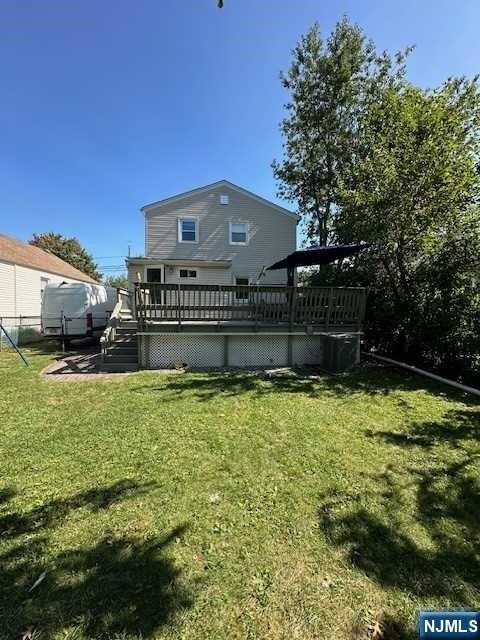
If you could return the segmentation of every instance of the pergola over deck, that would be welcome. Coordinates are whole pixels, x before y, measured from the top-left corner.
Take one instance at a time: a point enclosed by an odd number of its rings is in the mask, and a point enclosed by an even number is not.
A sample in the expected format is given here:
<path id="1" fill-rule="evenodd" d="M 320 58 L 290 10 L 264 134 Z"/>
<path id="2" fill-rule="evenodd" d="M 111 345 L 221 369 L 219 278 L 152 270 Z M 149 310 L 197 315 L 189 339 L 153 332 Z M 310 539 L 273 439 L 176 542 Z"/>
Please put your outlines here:
<path id="1" fill-rule="evenodd" d="M 287 269 L 287 282 L 288 286 L 293 286 L 296 267 L 315 266 L 326 265 L 356 254 L 370 246 L 367 242 L 358 244 L 321 246 L 315 246 L 302 250 L 298 250 L 290 254 L 285 258 L 268 267 L 267 270 L 272 270 Z"/>

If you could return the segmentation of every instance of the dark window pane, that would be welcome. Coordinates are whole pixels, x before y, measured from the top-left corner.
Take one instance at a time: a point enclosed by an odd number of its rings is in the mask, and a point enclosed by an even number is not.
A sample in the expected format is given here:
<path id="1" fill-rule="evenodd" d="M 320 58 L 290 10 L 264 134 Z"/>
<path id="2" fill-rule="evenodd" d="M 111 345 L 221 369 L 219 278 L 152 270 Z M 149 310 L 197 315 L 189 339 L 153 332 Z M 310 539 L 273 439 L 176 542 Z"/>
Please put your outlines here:
<path id="1" fill-rule="evenodd" d="M 182 231 L 182 240 L 185 241 L 192 241 L 192 242 L 196 241 L 196 235 L 194 231 Z"/>
<path id="2" fill-rule="evenodd" d="M 181 220 L 181 235 L 182 241 L 192 241 L 192 242 L 196 241 L 196 222 L 193 220 Z"/>
<path id="3" fill-rule="evenodd" d="M 162 270 L 160 269 L 147 269 L 147 281 L 150 282 L 156 282 L 160 283 L 162 280 Z"/>
<path id="4" fill-rule="evenodd" d="M 243 288 L 240 288 L 236 290 L 235 296 L 237 300 L 248 300 L 248 290 L 247 288 L 241 289 Z M 248 286 L 249 282 L 248 278 L 243 278 L 237 277 L 235 281 L 236 285 L 240 287 L 241 286 Z"/>
<path id="5" fill-rule="evenodd" d="M 247 223 L 231 223 L 231 243 L 247 243 Z"/>
<path id="6" fill-rule="evenodd" d="M 246 233 L 244 232 L 232 232 L 232 242 L 237 243 L 245 243 L 246 241 Z"/>
<path id="7" fill-rule="evenodd" d="M 192 278 L 196 278 L 197 277 L 197 273 L 196 270 L 190 270 L 188 273 L 188 277 Z"/>
<path id="8" fill-rule="evenodd" d="M 185 269 L 180 269 L 180 278 L 187 278 L 188 276 L 188 271 Z"/>

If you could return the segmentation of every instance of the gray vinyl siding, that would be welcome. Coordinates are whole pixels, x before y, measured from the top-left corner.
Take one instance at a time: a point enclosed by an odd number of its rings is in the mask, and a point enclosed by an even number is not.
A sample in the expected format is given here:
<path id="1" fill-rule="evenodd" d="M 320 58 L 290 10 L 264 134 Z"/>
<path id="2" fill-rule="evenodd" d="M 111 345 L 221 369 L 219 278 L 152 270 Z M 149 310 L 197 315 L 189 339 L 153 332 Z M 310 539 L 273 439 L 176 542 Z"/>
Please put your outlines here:
<path id="1" fill-rule="evenodd" d="M 143 273 L 143 265 L 136 264 L 131 262 L 127 262 L 127 274 L 129 289 L 133 290 L 133 283 L 137 281 L 137 272 Z"/>
<path id="2" fill-rule="evenodd" d="M 176 266 L 171 268 L 167 266 L 165 269 L 165 279 L 167 284 L 203 284 L 207 285 L 224 284 L 231 284 L 231 274 L 230 269 L 218 269 L 192 266 L 184 267 L 180 267 Z M 180 278 L 180 269 L 185 268 L 189 270 L 194 270 L 198 273 L 196 278 Z"/>
<path id="3" fill-rule="evenodd" d="M 202 269 L 197 283 L 211 283 L 213 277 L 215 283 L 234 283 L 235 277 L 249 278 L 252 282 L 256 280 L 263 266 L 269 266 L 276 261 L 281 259 L 296 249 L 296 219 L 270 206 L 226 186 L 222 186 L 152 209 L 146 213 L 146 256 L 160 261 L 165 259 L 188 260 L 232 260 L 231 270 Z M 179 217 L 194 217 L 198 219 L 199 229 L 198 243 L 178 243 L 178 221 Z M 246 222 L 249 226 L 249 243 L 245 246 L 229 245 L 229 222 Z M 286 284 L 285 270 L 269 272 L 261 279 L 261 284 Z M 220 205 L 220 194 L 229 195 L 229 205 Z M 167 272 L 167 282 L 180 280 L 172 279 Z M 178 275 L 178 266 L 174 270 Z"/>

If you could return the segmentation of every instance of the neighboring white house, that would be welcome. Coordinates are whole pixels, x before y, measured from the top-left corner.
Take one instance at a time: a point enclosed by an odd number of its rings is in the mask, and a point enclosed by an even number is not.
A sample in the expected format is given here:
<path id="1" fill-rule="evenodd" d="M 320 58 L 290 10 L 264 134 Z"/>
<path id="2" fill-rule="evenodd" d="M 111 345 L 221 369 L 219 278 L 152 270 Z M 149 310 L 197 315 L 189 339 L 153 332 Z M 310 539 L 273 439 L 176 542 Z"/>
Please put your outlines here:
<path id="1" fill-rule="evenodd" d="M 170 283 L 243 285 L 248 284 L 286 284 L 286 270 L 264 272 L 265 268 L 296 250 L 296 230 L 299 216 L 286 209 L 225 180 L 214 183 L 142 207 L 145 223 L 145 256 L 127 258 L 129 286 L 138 281 Z"/>
<path id="2" fill-rule="evenodd" d="M 0 321 L 13 335 L 17 340 L 20 326 L 25 338 L 32 337 L 40 331 L 40 309 L 42 292 L 46 284 L 50 282 L 79 282 L 96 283 L 93 279 L 52 254 L 8 236 L 0 234 Z"/>

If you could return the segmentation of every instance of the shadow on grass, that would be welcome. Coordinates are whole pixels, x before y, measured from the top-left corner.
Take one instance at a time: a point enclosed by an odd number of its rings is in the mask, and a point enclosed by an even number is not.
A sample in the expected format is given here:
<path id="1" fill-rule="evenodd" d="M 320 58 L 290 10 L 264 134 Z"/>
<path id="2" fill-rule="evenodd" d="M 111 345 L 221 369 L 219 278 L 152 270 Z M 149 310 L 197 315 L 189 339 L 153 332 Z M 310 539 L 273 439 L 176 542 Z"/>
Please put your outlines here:
<path id="1" fill-rule="evenodd" d="M 466 410 L 450 411 L 444 420 L 433 422 L 415 423 L 409 426 L 408 430 L 400 432 L 376 431 L 370 431 L 367 435 L 384 440 L 385 442 L 399 446 L 413 447 L 432 448 L 440 444 L 445 443 L 454 448 L 462 448 L 467 440 L 480 441 L 480 412 L 477 405 Z"/>
<path id="2" fill-rule="evenodd" d="M 314 397 L 327 396 L 342 396 L 355 394 L 371 396 L 386 395 L 398 391 L 426 390 L 433 393 L 446 395 L 446 388 L 419 377 L 382 366 L 361 366 L 348 373 L 335 376 L 310 368 L 271 373 L 263 371 L 255 372 L 238 372 L 226 371 L 193 375 L 178 374 L 169 376 L 160 386 L 156 384 L 132 387 L 131 392 L 141 394 L 162 393 L 162 400 L 175 400 L 180 395 L 189 395 L 200 401 L 209 401 L 217 397 L 230 397 L 246 394 L 260 396 L 271 393 L 301 393 Z M 399 404 L 406 402 L 399 399 Z M 459 395 L 454 392 L 448 395 Z"/>
<path id="3" fill-rule="evenodd" d="M 57 339 L 46 338 L 32 342 L 20 345 L 20 349 L 28 354 L 37 355 L 58 354 L 59 357 L 64 355 L 83 354 L 86 352 L 100 352 L 99 339 L 97 338 L 88 337 L 86 338 L 72 340 L 69 344 L 65 354 L 62 353 L 62 343 Z"/>
<path id="4" fill-rule="evenodd" d="M 8 514 L 3 516 L 1 523 L 9 525 L 2 538 L 11 545 L 0 557 L 0 628 L 10 637 L 17 637 L 28 628 L 36 630 L 45 638 L 74 629 L 86 638 L 111 638 L 118 635 L 139 635 L 143 638 L 152 638 L 163 625 L 174 624 L 176 614 L 193 604 L 190 591 L 183 582 L 181 572 L 168 555 L 168 546 L 186 532 L 186 525 L 177 526 L 161 539 L 145 540 L 132 537 L 106 536 L 87 548 L 77 548 L 55 553 L 54 531 L 73 510 L 83 507 L 96 511 L 108 508 L 117 502 L 148 490 L 149 486 L 123 481 L 111 486 L 89 490 L 62 500 L 52 501 L 25 514 Z M 14 492 L 8 489 L 2 492 L 4 511 Z M 35 581 L 46 572 L 42 581 L 32 589 Z"/>
<path id="5" fill-rule="evenodd" d="M 402 434 L 370 433 L 370 437 L 377 437 L 395 445 L 423 447 L 430 455 L 420 457 L 421 464 L 416 467 L 395 469 L 391 467 L 372 478 L 371 491 L 331 492 L 320 497 L 319 523 L 330 544 L 343 549 L 352 565 L 383 587 L 394 588 L 421 598 L 435 598 L 442 606 L 477 607 L 480 599 L 480 521 L 478 511 L 480 488 L 480 455 L 477 445 L 479 432 L 480 408 L 447 411 L 444 422 L 415 424 Z"/>
<path id="6" fill-rule="evenodd" d="M 27 512 L 16 512 L 0 515 L 0 536 L 5 539 L 59 525 L 72 511 L 85 507 L 93 511 L 97 511 L 108 508 L 114 503 L 140 493 L 145 493 L 152 487 L 154 483 L 139 484 L 131 480 L 123 480 L 107 487 L 97 487 L 74 495 L 67 498 L 60 498 L 49 501 Z M 11 488 L 5 488 L 0 493 L 0 505 L 2 501 L 2 496 L 6 495 L 8 500 L 15 496 L 15 491 Z"/>
<path id="7" fill-rule="evenodd" d="M 379 627 L 379 634 L 374 635 L 371 625 L 366 632 L 366 622 L 362 621 L 354 623 L 349 630 L 348 637 L 352 640 L 364 640 L 368 637 L 386 640 L 418 640 L 418 635 L 417 631 L 413 626 L 408 624 L 389 614 L 382 614 L 377 620 Z"/>
<path id="8" fill-rule="evenodd" d="M 381 627 L 384 640 L 417 640 L 418 636 L 418 632 L 414 627 L 408 626 L 408 624 L 390 615 L 384 615 L 381 619 Z"/>

